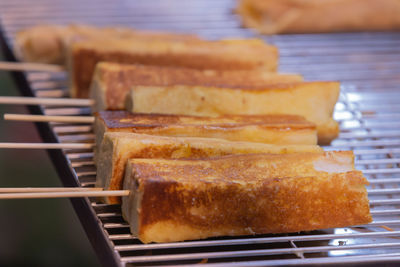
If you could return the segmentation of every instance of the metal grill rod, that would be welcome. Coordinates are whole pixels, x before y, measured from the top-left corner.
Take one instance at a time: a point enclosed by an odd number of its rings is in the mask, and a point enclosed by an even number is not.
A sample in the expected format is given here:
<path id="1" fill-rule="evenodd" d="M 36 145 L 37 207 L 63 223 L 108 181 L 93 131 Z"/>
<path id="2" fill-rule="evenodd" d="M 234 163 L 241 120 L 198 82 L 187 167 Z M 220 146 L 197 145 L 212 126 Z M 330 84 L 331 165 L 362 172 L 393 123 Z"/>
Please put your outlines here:
<path id="1" fill-rule="evenodd" d="M 137 250 L 156 249 L 178 248 L 199 247 L 219 246 L 230 245 L 262 244 L 273 243 L 287 242 L 292 241 L 296 242 L 303 241 L 311 241 L 324 240 L 339 239 L 362 238 L 396 237 L 400 237 L 400 231 L 394 231 L 392 232 L 372 232 L 368 233 L 336 234 L 313 235 L 287 236 L 281 236 L 261 238 L 234 239 L 211 241 L 192 241 L 169 243 L 147 244 L 125 245 L 119 245 L 115 247 L 116 250 L 121 251 Z"/>
<path id="2" fill-rule="evenodd" d="M 219 252 L 195 253 L 179 254 L 160 255 L 144 256 L 134 256 L 126 257 L 122 258 L 122 261 L 127 262 L 128 261 L 132 263 L 157 262 L 171 261 L 182 260 L 191 260 L 209 258 L 231 258 L 248 257 L 286 254 L 303 253 L 326 252 L 330 251 L 345 250 L 363 249 L 376 248 L 400 248 L 400 242 L 396 243 L 390 243 L 368 244 L 351 245 L 333 246 L 306 247 L 300 248 L 265 249 L 253 250 Z"/>
<path id="3" fill-rule="evenodd" d="M 320 264 L 328 265 L 347 264 L 368 263 L 372 263 L 387 262 L 387 263 L 400 261 L 400 253 L 388 253 L 381 256 L 377 255 L 348 256 L 344 257 L 334 257 L 334 259 L 331 257 L 309 258 L 305 258 L 300 261 L 297 259 L 291 259 L 269 260 L 248 261 L 244 262 L 230 262 L 228 266 L 249 266 L 253 267 L 260 266 L 277 266 L 300 265 L 322 265 Z M 215 263 L 207 264 L 206 262 L 205 266 L 210 267 L 217 267 L 226 266 L 226 263 Z M 194 265 L 190 264 L 185 265 L 188 266 L 198 266 L 198 264 Z"/>

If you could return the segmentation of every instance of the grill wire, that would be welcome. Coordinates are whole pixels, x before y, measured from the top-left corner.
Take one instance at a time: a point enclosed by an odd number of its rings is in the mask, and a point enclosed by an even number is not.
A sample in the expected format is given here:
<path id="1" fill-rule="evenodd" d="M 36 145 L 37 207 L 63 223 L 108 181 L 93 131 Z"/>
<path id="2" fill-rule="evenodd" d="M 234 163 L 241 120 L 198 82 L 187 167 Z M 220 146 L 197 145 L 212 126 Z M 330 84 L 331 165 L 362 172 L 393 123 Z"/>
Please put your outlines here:
<path id="1" fill-rule="evenodd" d="M 362 226 L 332 229 L 285 235 L 263 235 L 232 238 L 218 238 L 196 241 L 161 244 L 143 244 L 130 234 L 128 224 L 122 220 L 120 206 L 101 204 L 90 198 L 91 208 L 101 223 L 99 225 L 110 242 L 116 266 L 203 263 L 213 266 L 227 265 L 231 266 L 294 265 L 391 262 L 400 261 L 400 59 L 400 33 L 355 33 L 286 35 L 261 37 L 280 48 L 280 72 L 302 73 L 306 80 L 338 80 L 342 82 L 342 91 L 334 115 L 340 123 L 341 135 L 326 150 L 354 150 L 356 157 L 356 167 L 364 172 L 370 183 L 368 188 L 373 222 Z M 87 23 L 101 26 L 118 25 L 130 26 L 141 29 L 151 29 L 195 33 L 205 38 L 214 39 L 225 37 L 251 37 L 255 35 L 251 30 L 240 28 L 240 20 L 232 11 L 236 1 L 226 0 L 181 1 L 177 0 L 134 1 L 56 0 L 38 0 L 34 2 L 27 0 L 2 0 L 0 4 L 0 16 L 6 39 L 11 47 L 16 32 L 22 28 L 41 23 L 61 24 L 74 23 Z M 29 72 L 26 76 L 36 96 L 45 97 L 67 97 L 67 77 L 65 73 L 53 74 L 38 72 Z M 93 152 L 89 150 L 63 150 L 75 172 L 78 183 L 84 187 L 94 186 L 96 172 L 93 162 Z M 73 124 L 51 123 L 52 128 L 61 143 L 94 142 L 92 124 Z M 46 115 L 90 115 L 89 108 L 53 107 L 43 107 Z"/>

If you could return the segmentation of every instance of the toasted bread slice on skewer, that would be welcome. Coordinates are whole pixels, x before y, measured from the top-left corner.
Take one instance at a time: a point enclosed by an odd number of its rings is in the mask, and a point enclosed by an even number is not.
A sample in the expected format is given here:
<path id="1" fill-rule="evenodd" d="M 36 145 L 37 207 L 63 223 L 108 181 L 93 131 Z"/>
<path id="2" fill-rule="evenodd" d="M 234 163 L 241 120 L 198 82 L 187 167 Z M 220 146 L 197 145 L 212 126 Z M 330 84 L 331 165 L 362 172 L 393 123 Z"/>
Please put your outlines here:
<path id="1" fill-rule="evenodd" d="M 135 38 L 149 41 L 154 39 L 165 40 L 184 40 L 199 39 L 193 35 L 162 32 L 137 30 L 124 27 L 97 27 L 86 25 L 70 25 L 66 26 L 56 25 L 38 25 L 18 32 L 15 38 L 15 44 L 14 49 L 19 59 L 24 61 L 33 62 L 64 65 L 66 62 L 66 48 L 72 43 L 80 40 L 91 39 L 100 41 L 106 38 L 120 39 L 129 38 Z"/>
<path id="2" fill-rule="evenodd" d="M 90 84 L 97 63 L 103 61 L 120 63 L 165 66 L 183 67 L 204 70 L 210 69 L 219 70 L 251 70 L 258 69 L 266 71 L 275 71 L 278 63 L 278 51 L 275 46 L 269 45 L 258 39 L 247 39 L 211 41 L 195 40 L 156 40 L 149 41 L 136 38 L 126 39 L 104 39 L 100 42 L 97 40 L 87 40 L 74 43 L 69 47 L 68 61 L 71 83 L 71 97 L 88 98 Z"/>
<path id="3" fill-rule="evenodd" d="M 272 72 L 253 70 L 236 70 L 231 71 L 219 70 L 201 70 L 186 68 L 137 65 L 120 64 L 105 62 L 97 64 L 90 88 L 90 97 L 96 100 L 94 110 L 119 110 L 124 109 L 124 101 L 132 86 L 139 85 L 159 86 L 180 85 L 201 85 L 234 87 L 243 86 L 264 86 L 269 84 L 295 82 L 299 82 L 303 80 L 302 76 L 297 74 L 284 74 Z M 78 94 L 87 94 L 87 91 L 83 91 Z M 88 88 L 79 88 L 81 90 L 88 90 Z"/>
<path id="4" fill-rule="evenodd" d="M 130 195 L 123 198 L 122 207 L 123 217 L 129 222 L 132 233 L 145 243 L 154 242 L 173 242 L 219 236 L 230 236 L 275 233 L 287 233 L 370 223 L 372 219 L 370 214 L 366 188 L 367 181 L 359 171 L 354 171 L 351 164 L 352 152 L 328 152 L 326 153 L 305 153 L 278 155 L 265 154 L 237 155 L 197 160 L 135 159 L 129 161 L 124 182 L 124 189 L 130 190 Z"/>
<path id="5" fill-rule="evenodd" d="M 220 139 L 188 137 L 167 137 L 130 133 L 106 133 L 101 146 L 97 151 L 97 186 L 113 190 L 122 188 L 123 177 L 127 160 L 135 158 L 199 158 L 235 154 L 264 153 L 275 153 L 318 152 L 322 151 L 321 147 L 308 145 L 274 145 L 246 142 L 233 142 Z M 118 198 L 110 198 L 109 203 L 119 203 Z"/>
<path id="6" fill-rule="evenodd" d="M 104 111 L 96 113 L 94 128 L 96 135 L 96 142 L 97 146 L 101 145 L 103 137 L 106 132 L 127 132 L 166 136 L 218 138 L 233 141 L 240 141 L 264 143 L 283 145 L 290 145 L 294 144 L 303 145 L 317 145 L 317 136 L 315 124 L 306 121 L 303 117 L 294 115 L 223 115 L 216 117 L 208 117 L 177 115 L 157 114 L 134 114 L 124 111 Z"/>
<path id="7" fill-rule="evenodd" d="M 127 98 L 126 107 L 129 112 L 149 113 L 175 114 L 205 116 L 217 116 L 225 114 L 243 114 L 247 115 L 276 114 L 291 114 L 303 116 L 309 121 L 317 124 L 318 138 L 319 144 L 328 144 L 338 135 L 339 129 L 337 122 L 332 118 L 335 105 L 339 95 L 341 85 L 337 82 L 304 82 L 298 83 L 274 85 L 257 88 L 231 88 L 199 86 L 134 86 L 130 94 Z"/>

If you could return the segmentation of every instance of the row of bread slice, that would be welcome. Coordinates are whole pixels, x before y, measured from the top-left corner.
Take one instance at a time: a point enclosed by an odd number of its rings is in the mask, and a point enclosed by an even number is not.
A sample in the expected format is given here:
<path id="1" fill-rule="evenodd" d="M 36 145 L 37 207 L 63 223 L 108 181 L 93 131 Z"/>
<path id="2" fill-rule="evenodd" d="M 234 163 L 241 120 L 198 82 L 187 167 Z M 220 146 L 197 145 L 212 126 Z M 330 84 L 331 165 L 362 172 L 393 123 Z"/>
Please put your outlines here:
<path id="1" fill-rule="evenodd" d="M 225 91 L 242 101 L 261 101 L 253 105 L 267 104 L 274 105 L 275 101 L 292 98 L 291 103 L 285 103 L 284 110 L 307 110 L 308 114 L 321 111 L 326 101 L 331 104 L 332 111 L 336 99 L 331 95 L 334 90 L 323 91 L 315 85 L 302 84 L 298 86 L 265 90 L 242 90 L 235 88 L 221 88 L 202 86 L 133 86 L 127 97 L 127 104 L 133 111 L 143 111 L 148 114 L 127 114 L 123 112 L 98 112 L 95 129 L 99 139 L 103 138 L 97 152 L 97 185 L 112 190 L 123 189 L 130 190 L 130 197 L 122 198 L 122 214 L 129 223 L 132 233 L 143 242 L 171 242 L 220 236 L 293 232 L 370 223 L 369 205 L 365 186 L 367 182 L 362 173 L 354 170 L 354 156 L 352 152 L 324 152 L 315 144 L 316 138 L 315 125 L 298 116 L 280 115 L 225 115 L 223 110 L 211 117 L 199 117 L 198 108 L 190 109 L 196 101 L 200 108 L 219 107 L 218 99 L 226 101 Z M 132 128 L 139 128 L 141 123 L 147 124 L 138 133 L 131 133 Z M 186 115 L 155 114 L 149 108 L 156 108 L 158 113 L 190 114 Z M 208 98 L 215 101 L 213 105 L 202 105 Z M 108 198 L 109 203 L 119 203 L 119 198 Z M 228 108 L 236 103 L 233 98 L 224 108 Z M 191 103 L 185 108 L 179 105 L 183 102 Z M 303 103 L 300 107 L 293 103 Z M 163 96 L 166 101 L 160 104 Z"/>
<path id="2" fill-rule="evenodd" d="M 66 65 L 71 78 L 71 96 L 76 97 L 88 97 L 89 87 L 96 64 L 102 61 L 133 64 L 182 67 L 206 70 L 253 70 L 276 71 L 278 63 L 278 52 L 277 48 L 258 39 L 231 39 L 214 41 L 204 40 L 191 35 L 142 31 L 125 28 L 98 28 L 84 25 L 66 26 L 55 26 L 48 25 L 29 28 L 19 32 L 16 36 L 15 49 L 21 60 L 51 63 L 62 63 Z"/>
<path id="3" fill-rule="evenodd" d="M 227 71 L 197 70 L 180 68 L 132 65 L 124 65 L 109 63 L 101 63 L 97 65 L 91 88 L 91 95 L 96 103 L 96 110 L 119 109 L 124 108 L 131 112 L 142 113 L 172 114 L 198 116 L 248 115 L 293 114 L 302 116 L 317 125 L 319 144 L 328 144 L 337 137 L 339 129 L 337 123 L 333 118 L 333 113 L 340 91 L 340 84 L 336 82 L 301 82 L 301 76 L 294 75 L 252 71 Z"/>
<path id="4" fill-rule="evenodd" d="M 187 116 L 154 114 L 134 114 L 123 111 L 103 111 L 95 114 L 96 119 L 94 125 L 96 143 L 95 150 L 95 161 L 97 168 L 97 180 L 98 186 L 108 189 L 121 189 L 126 162 L 132 157 L 161 157 L 165 155 L 169 157 L 199 157 L 243 153 L 287 153 L 322 150 L 317 144 L 316 126 L 299 116 L 288 115 L 243 116 L 239 115 L 233 116 L 228 115 L 216 117 Z M 113 203 L 120 198 L 111 198 Z"/>
<path id="5" fill-rule="evenodd" d="M 144 242 L 164 242 L 179 241 L 217 236 L 302 231 L 367 223 L 371 220 L 365 186 L 366 181 L 361 172 L 354 171 L 353 152 L 323 152 L 321 148 L 315 145 L 276 145 L 256 143 L 264 137 L 273 139 L 290 124 L 286 116 L 286 125 L 281 116 L 261 115 L 257 116 L 225 115 L 214 117 L 204 117 L 183 115 L 131 114 L 107 111 L 99 113 L 95 128 L 99 138 L 103 138 L 97 154 L 98 185 L 108 189 L 126 189 L 132 192 L 131 197 L 122 199 L 124 218 L 129 222 L 132 233 Z M 296 139 L 296 131 L 302 132 L 304 140 L 315 140 L 315 125 L 293 115 L 292 121 L 300 122 L 287 133 L 285 142 Z M 325 194 L 319 195 L 315 192 L 325 190 L 317 187 L 327 183 L 344 185 L 336 190 L 329 189 L 334 194 L 345 194 L 338 200 L 328 200 Z M 257 202 L 251 197 L 255 194 L 268 194 L 271 190 L 278 193 L 266 202 Z M 220 174 L 208 175 L 216 168 L 206 169 L 214 160 L 226 167 Z M 232 166 L 237 164 L 238 160 L 250 164 L 246 167 L 238 169 L 236 173 L 229 172 Z M 235 186 L 235 192 L 242 192 L 240 196 L 251 201 L 236 201 L 235 194 L 230 193 L 231 185 Z M 225 213 L 221 207 L 235 201 L 234 210 L 239 212 L 235 215 L 228 208 Z M 283 212 L 269 219 L 269 205 Z M 272 170 L 271 166 L 276 166 L 276 172 L 259 171 L 259 163 Z M 148 126 L 141 129 L 141 134 L 129 132 L 144 122 Z M 186 90 L 187 86 L 171 86 L 164 89 L 169 93 L 176 88 Z M 342 211 L 350 214 L 341 220 L 333 221 L 333 217 L 343 215 Z M 297 198 L 292 195 L 293 187 L 302 192 Z M 258 212 L 249 214 L 246 210 L 255 206 Z M 306 204 L 297 204 L 305 197 L 311 200 Z M 140 86 L 144 92 L 151 92 L 151 87 Z M 319 213 L 325 207 L 336 212 Z M 181 101 L 185 101 L 185 97 L 181 97 L 181 92 L 177 91 L 176 95 Z M 119 203 L 118 198 L 109 198 L 110 203 Z M 263 218 L 263 222 L 256 222 L 253 216 Z M 235 223 L 238 217 L 250 219 Z M 216 223 L 212 226 L 203 223 L 210 220 Z M 198 204 L 192 195 L 198 195 L 200 199 Z M 213 214 L 207 210 L 215 210 L 219 215 Z M 184 168 L 179 169 L 177 164 L 183 164 Z M 280 164 L 271 159 L 281 159 Z M 249 178 L 234 180 L 239 176 Z M 286 217 L 292 219 L 283 224 Z M 274 185 L 269 184 L 271 180 L 276 181 Z M 215 217 L 224 219 L 216 222 Z M 206 138 L 217 136 L 221 139 Z M 254 138 L 253 142 L 243 142 Z M 208 201 L 200 200 L 206 196 Z M 313 187 L 312 194 L 308 186 Z M 195 86 L 192 91 L 199 91 Z M 287 205 L 296 208 L 288 209 Z M 142 133 L 148 133 L 157 135 L 147 135 Z M 169 207 L 173 207 L 173 211 L 169 211 Z M 279 94 L 285 91 L 277 90 Z M 236 140 L 222 140 L 231 138 Z M 238 139 L 243 137 L 242 143 Z M 291 174 L 285 170 L 292 170 Z M 256 161 L 259 156 L 262 160 Z M 266 119 L 270 120 L 269 126 Z M 203 137 L 192 137 L 198 135 Z"/>
<path id="6" fill-rule="evenodd" d="M 133 114 L 125 118 L 118 112 L 107 111 L 97 118 L 96 128 L 103 128 L 104 134 L 97 158 L 97 185 L 109 189 L 126 189 L 132 192 L 129 198 L 122 198 L 122 210 L 124 218 L 129 222 L 132 233 L 144 242 L 166 242 L 205 238 L 215 236 L 292 232 L 370 223 L 369 205 L 365 186 L 367 182 L 360 172 L 354 170 L 354 156 L 352 152 L 325 152 L 317 145 L 281 145 L 239 141 L 248 139 L 249 134 L 243 134 L 241 127 L 258 125 L 254 122 L 240 126 L 230 123 L 238 118 L 227 117 L 214 121 L 215 130 L 208 130 L 212 124 L 204 125 L 198 124 L 200 118 L 182 117 L 179 122 L 175 116 L 143 115 Z M 257 135 L 265 130 L 263 122 L 258 127 L 248 128 Z M 120 203 L 119 198 L 108 198 L 108 203 Z M 199 135 L 204 137 L 181 137 L 181 135 Z M 269 132 L 275 130 L 271 121 Z M 222 209 L 230 203 L 234 206 Z M 206 138 L 215 135 L 221 138 Z M 294 127 L 293 137 L 298 128 Z M 221 139 L 225 137 L 236 141 Z"/>
<path id="7" fill-rule="evenodd" d="M 98 170 L 98 185 L 111 189 L 121 189 L 125 180 L 125 188 L 132 191 L 132 198 L 123 200 L 123 214 L 130 224 L 132 231 L 144 242 L 161 242 L 203 238 L 210 236 L 299 231 L 364 223 L 370 221 L 369 210 L 361 209 L 358 217 L 350 207 L 351 215 L 340 222 L 328 224 L 326 217 L 305 212 L 313 206 L 298 210 L 298 215 L 305 219 L 305 223 L 299 223 L 302 219 L 297 219 L 297 227 L 283 227 L 280 221 L 265 221 L 264 227 L 251 220 L 236 226 L 232 225 L 234 216 L 229 212 L 218 215 L 226 218 L 225 222 L 207 230 L 198 227 L 197 216 L 204 217 L 204 211 L 210 209 L 220 210 L 216 199 L 229 193 L 229 184 L 236 184 L 238 191 L 243 190 L 242 198 L 249 198 L 257 192 L 268 193 L 269 187 L 263 186 L 272 179 L 279 181 L 274 190 L 292 205 L 302 200 L 286 195 L 297 180 L 305 180 L 318 185 L 318 179 L 325 181 L 344 179 L 344 194 L 351 198 L 330 202 L 332 207 L 341 210 L 341 206 L 357 200 L 363 208 L 368 207 L 365 186 L 366 181 L 359 172 L 354 172 L 352 153 L 338 152 L 323 152 L 317 145 L 267 144 L 248 142 L 251 137 L 262 138 L 268 132 L 273 138 L 272 127 L 261 133 L 262 126 L 254 121 L 248 124 L 238 124 L 240 115 L 234 120 L 232 114 L 260 115 L 290 113 L 301 115 L 317 125 L 320 142 L 327 143 L 337 135 L 338 127 L 332 119 L 333 108 L 339 93 L 339 83 L 293 83 L 299 76 L 266 73 L 265 70 L 275 70 L 277 63 L 277 49 L 257 40 L 228 40 L 212 42 L 191 38 L 151 38 L 142 38 L 136 35 L 99 42 L 99 38 L 86 37 L 77 42 L 70 37 L 64 45 L 69 52 L 65 54 L 72 84 L 72 95 L 86 98 L 89 85 L 98 62 L 106 61 L 164 66 L 162 67 L 125 66 L 119 73 L 130 72 L 137 78 L 129 79 L 130 75 L 118 75 L 107 89 L 91 95 L 101 96 L 108 105 L 121 105 L 121 99 L 126 98 L 126 106 L 130 111 L 148 113 L 175 113 L 170 117 L 192 118 L 180 128 L 176 124 L 160 131 L 161 127 L 151 129 L 146 133 L 172 135 L 163 136 L 105 131 L 104 138 L 96 125 L 96 133 L 101 143 L 96 149 L 96 159 Z M 214 116 L 234 122 L 226 124 L 220 121 L 217 125 L 224 124 L 225 130 L 210 131 L 203 125 L 200 129 L 207 129 L 206 137 L 196 125 L 193 115 Z M 144 204 L 153 199 L 157 202 L 163 196 L 170 200 L 181 199 L 176 204 L 176 210 L 188 216 L 176 217 L 174 212 L 165 214 L 160 212 L 174 202 L 162 201 L 160 209 Z M 251 206 L 260 207 L 260 215 L 268 213 L 267 205 L 274 205 L 278 209 L 287 209 L 283 200 L 276 196 L 267 203 L 250 201 Z M 208 205 L 199 205 L 183 198 L 198 190 L 199 195 L 210 196 Z M 208 173 L 215 171 L 214 167 L 207 169 L 214 159 L 225 168 L 209 177 Z M 235 209 L 243 211 L 238 215 L 244 219 L 248 203 L 243 200 L 243 206 L 237 205 Z M 240 161 L 249 163 L 248 168 L 239 168 L 236 173 L 230 172 L 233 165 L 241 166 Z M 275 172 L 258 171 L 271 163 L 278 167 Z M 95 82 L 97 77 L 107 77 L 107 75 L 94 75 L 92 88 L 101 87 L 101 82 Z M 117 95 L 118 102 L 108 102 L 108 94 Z M 276 84 L 276 79 L 287 78 L 290 84 Z M 179 158 L 192 158 L 183 162 L 183 169 L 178 166 Z M 293 211 L 287 210 L 281 217 L 292 216 Z M 247 76 L 252 82 L 251 86 L 242 82 Z M 122 94 L 112 92 L 122 84 Z M 280 191 L 279 187 L 289 181 L 289 187 Z M 148 165 L 137 165 L 139 157 Z M 245 179 L 235 179 L 238 175 L 245 178 L 249 171 L 251 176 Z M 280 165 L 271 158 L 279 158 L 284 163 Z M 165 66 L 182 67 L 187 68 L 174 70 Z M 239 136 L 245 140 L 228 140 Z M 220 139 L 206 138 L 217 134 Z M 156 164 L 162 157 L 162 168 Z M 262 153 L 257 156 L 245 155 L 251 153 Z M 290 175 L 284 167 L 294 170 Z M 308 128 L 304 136 L 311 136 Z M 179 186 L 170 190 L 170 184 Z M 304 188 L 306 196 L 310 189 Z M 321 161 L 314 157 L 327 158 Z M 108 199 L 115 203 L 119 199 Z M 142 71 L 143 76 L 139 75 L 138 70 Z M 240 128 L 239 134 L 233 132 Z M 201 179 L 192 180 L 193 176 Z"/>
<path id="8" fill-rule="evenodd" d="M 130 94 L 127 102 L 129 111 L 143 113 L 170 113 L 182 115 L 194 115 L 213 116 L 229 114 L 291 114 L 300 115 L 317 125 L 320 143 L 327 144 L 338 135 L 338 125 L 332 118 L 333 110 L 339 94 L 339 83 L 327 82 L 301 83 L 302 78 L 298 75 L 289 75 L 267 72 L 276 69 L 278 59 L 276 47 L 267 44 L 260 40 L 235 40 L 207 41 L 191 36 L 145 32 L 123 28 L 99 28 L 84 26 L 40 26 L 24 31 L 17 35 L 16 47 L 24 51 L 33 51 L 36 43 L 42 44 L 41 48 L 56 47 L 55 43 L 64 48 L 55 52 L 63 54 L 68 67 L 71 83 L 71 95 L 77 97 L 88 97 L 91 82 L 91 95 L 95 100 L 97 110 L 123 108 L 126 96 Z M 147 66 L 126 66 L 105 64 L 96 66 L 101 61 L 124 63 L 139 63 Z M 44 36 L 39 41 L 35 36 Z M 46 40 L 54 46 L 46 45 Z M 100 39 L 106 35 L 110 38 Z M 149 85 L 153 88 L 142 88 Z"/>
<path id="9" fill-rule="evenodd" d="M 255 39 L 222 40 L 216 41 L 194 40 L 167 40 L 131 38 L 129 39 L 105 39 L 100 42 L 97 40 L 87 40 L 74 43 L 68 47 L 67 60 L 68 60 L 67 69 L 70 75 L 71 96 L 81 98 L 85 98 L 89 96 L 89 88 L 95 69 L 97 63 L 102 62 L 109 62 L 129 64 L 138 64 L 156 66 L 173 67 L 177 67 L 200 70 L 241 71 L 258 71 L 267 72 L 276 71 L 278 63 L 278 51 L 276 47 L 267 44 L 261 40 Z"/>

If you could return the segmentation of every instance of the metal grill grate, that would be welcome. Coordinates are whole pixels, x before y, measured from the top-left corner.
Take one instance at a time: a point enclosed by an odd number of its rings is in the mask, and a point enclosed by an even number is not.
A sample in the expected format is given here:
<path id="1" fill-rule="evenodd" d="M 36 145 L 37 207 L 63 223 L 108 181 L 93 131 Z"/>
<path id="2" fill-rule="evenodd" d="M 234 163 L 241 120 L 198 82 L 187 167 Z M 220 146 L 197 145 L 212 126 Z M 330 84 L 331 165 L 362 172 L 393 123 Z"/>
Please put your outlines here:
<path id="1" fill-rule="evenodd" d="M 120 206 L 103 204 L 87 199 L 73 202 L 78 214 L 95 218 L 90 224 L 82 222 L 98 254 L 110 265 L 120 266 L 129 265 L 183 264 L 206 263 L 211 266 L 234 265 L 258 266 L 267 265 L 273 266 L 299 264 L 399 262 L 400 255 L 400 90 L 400 33 L 359 33 L 304 35 L 289 35 L 262 37 L 280 48 L 281 59 L 280 70 L 284 72 L 295 72 L 303 74 L 307 80 L 338 80 L 342 82 L 342 92 L 335 113 L 335 118 L 341 123 L 341 136 L 325 149 L 351 149 L 355 151 L 357 168 L 362 170 L 370 181 L 369 196 L 374 220 L 372 224 L 355 227 L 341 228 L 286 235 L 251 236 L 236 238 L 219 238 L 197 241 L 162 244 L 143 244 L 130 234 L 128 225 L 122 220 Z M 239 18 L 231 12 L 235 2 L 230 0 L 146 1 L 112 1 L 78 0 L 67 1 L 36 0 L 34 6 L 30 0 L 0 1 L 0 16 L 6 40 L 11 47 L 14 34 L 20 29 L 37 23 L 87 23 L 99 25 L 124 25 L 144 29 L 157 29 L 195 33 L 210 39 L 225 37 L 244 37 L 255 36 L 250 30 L 240 28 Z M 94 186 L 95 170 L 92 150 L 65 150 L 60 154 L 54 154 L 53 157 L 64 157 L 65 161 L 58 159 L 58 165 L 64 183 L 68 185 Z M 47 73 L 25 73 L 34 95 L 46 97 L 67 96 L 65 74 L 51 75 Z M 48 136 L 42 126 L 42 134 L 47 142 L 57 140 L 64 143 L 83 142 L 93 142 L 92 125 L 50 123 L 53 135 Z M 32 110 L 50 115 L 75 115 L 90 114 L 90 109 L 65 107 L 61 108 L 43 107 L 43 110 Z M 26 93 L 27 88 L 20 88 Z"/>

